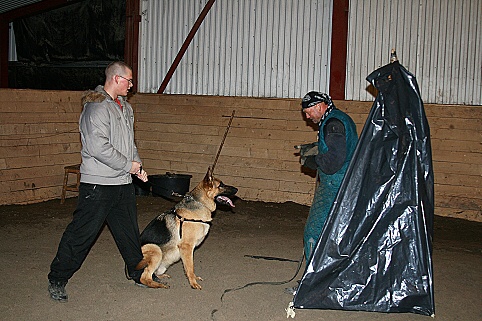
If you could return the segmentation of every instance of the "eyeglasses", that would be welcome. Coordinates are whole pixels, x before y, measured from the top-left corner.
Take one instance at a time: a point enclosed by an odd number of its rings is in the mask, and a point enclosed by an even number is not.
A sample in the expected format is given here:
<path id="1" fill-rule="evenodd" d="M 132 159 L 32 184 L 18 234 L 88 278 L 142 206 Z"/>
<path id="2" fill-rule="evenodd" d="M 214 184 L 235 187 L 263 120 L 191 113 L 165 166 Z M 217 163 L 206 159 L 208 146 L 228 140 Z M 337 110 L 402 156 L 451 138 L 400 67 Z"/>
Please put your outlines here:
<path id="1" fill-rule="evenodd" d="M 119 75 L 117 75 L 117 76 L 126 80 L 132 85 L 133 85 L 133 79 L 129 79 Z"/>

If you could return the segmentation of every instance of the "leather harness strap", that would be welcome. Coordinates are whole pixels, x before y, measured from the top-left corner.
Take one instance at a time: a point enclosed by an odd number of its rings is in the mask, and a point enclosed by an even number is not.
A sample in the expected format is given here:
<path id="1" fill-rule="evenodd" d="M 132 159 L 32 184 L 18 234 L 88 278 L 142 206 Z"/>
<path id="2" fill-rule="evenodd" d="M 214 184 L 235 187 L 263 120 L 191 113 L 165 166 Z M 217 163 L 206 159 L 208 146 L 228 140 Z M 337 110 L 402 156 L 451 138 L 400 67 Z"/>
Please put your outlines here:
<path id="1" fill-rule="evenodd" d="M 181 216 L 177 213 L 175 209 L 170 210 L 173 212 L 180 221 L 179 234 L 181 239 L 182 237 L 182 228 L 183 222 L 193 222 L 204 223 L 210 225 L 213 223 L 211 221 L 207 221 L 192 219 L 187 219 Z"/>

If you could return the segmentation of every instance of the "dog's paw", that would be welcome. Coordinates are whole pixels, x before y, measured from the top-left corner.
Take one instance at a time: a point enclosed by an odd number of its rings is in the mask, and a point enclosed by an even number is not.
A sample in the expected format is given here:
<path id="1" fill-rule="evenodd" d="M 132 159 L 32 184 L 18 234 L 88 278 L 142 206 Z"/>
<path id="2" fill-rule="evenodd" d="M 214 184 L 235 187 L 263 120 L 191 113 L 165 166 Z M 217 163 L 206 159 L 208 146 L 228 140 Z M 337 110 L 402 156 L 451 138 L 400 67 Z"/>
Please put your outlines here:
<path id="1" fill-rule="evenodd" d="M 162 281 L 161 278 L 165 278 L 166 277 L 165 275 L 161 275 L 160 277 L 155 274 L 152 275 L 152 281 L 148 286 L 158 288 L 166 288 L 166 289 L 170 288 L 170 286 Z M 150 281 L 151 281 L 151 280 L 147 280 Z"/>
<path id="2" fill-rule="evenodd" d="M 202 288 L 200 284 L 196 282 L 198 281 L 196 280 L 202 281 L 204 280 L 200 277 L 196 276 L 196 277 L 190 280 L 189 281 L 190 284 L 193 289 L 197 289 L 201 290 Z"/>
<path id="3" fill-rule="evenodd" d="M 169 278 L 170 280 L 171 276 L 167 274 L 160 274 L 162 275 L 157 275 L 159 279 L 160 277 L 161 279 L 164 278 Z"/>
<path id="4" fill-rule="evenodd" d="M 170 287 L 170 285 L 166 283 L 153 282 L 148 285 L 148 286 L 152 288 L 158 288 L 169 289 Z"/>
<path id="5" fill-rule="evenodd" d="M 157 283 L 151 287 L 155 288 L 159 288 L 168 289 L 170 288 L 170 285 L 166 283 L 159 283 L 155 282 Z"/>

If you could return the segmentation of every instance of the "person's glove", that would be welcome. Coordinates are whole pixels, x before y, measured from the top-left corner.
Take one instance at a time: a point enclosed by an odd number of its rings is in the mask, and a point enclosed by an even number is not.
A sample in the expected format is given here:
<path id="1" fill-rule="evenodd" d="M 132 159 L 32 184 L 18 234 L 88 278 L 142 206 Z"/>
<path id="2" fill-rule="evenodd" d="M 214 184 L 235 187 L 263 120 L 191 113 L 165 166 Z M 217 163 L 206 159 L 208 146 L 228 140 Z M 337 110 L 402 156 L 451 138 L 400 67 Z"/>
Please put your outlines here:
<path id="1" fill-rule="evenodd" d="M 301 158 L 302 166 L 309 168 L 313 170 L 317 170 L 316 155 L 311 155 L 303 158 Z"/>
<path id="2" fill-rule="evenodd" d="M 315 157 L 318 153 L 318 142 L 313 142 L 315 143 L 304 144 L 296 146 L 294 147 L 300 149 L 300 161 L 301 165 L 312 169 L 316 169 L 316 164 Z"/>

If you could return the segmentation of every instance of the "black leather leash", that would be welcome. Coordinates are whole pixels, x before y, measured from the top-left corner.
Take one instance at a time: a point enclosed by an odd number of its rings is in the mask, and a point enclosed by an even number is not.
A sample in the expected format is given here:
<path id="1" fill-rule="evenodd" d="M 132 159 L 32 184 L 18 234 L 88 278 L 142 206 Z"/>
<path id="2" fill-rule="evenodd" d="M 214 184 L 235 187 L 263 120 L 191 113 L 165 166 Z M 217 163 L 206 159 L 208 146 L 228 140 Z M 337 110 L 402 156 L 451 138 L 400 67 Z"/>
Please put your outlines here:
<path id="1" fill-rule="evenodd" d="M 264 281 L 248 283 L 243 286 L 238 287 L 224 290 L 224 291 L 220 299 L 221 301 L 221 306 L 223 303 L 223 298 L 226 293 L 243 289 L 250 286 L 255 285 L 280 285 L 288 283 L 294 280 L 298 274 L 301 268 L 304 258 L 304 250 L 303 254 L 298 261 L 289 259 L 272 257 L 258 256 L 254 256 L 246 255 L 244 256 L 258 259 L 275 260 L 281 261 L 298 262 L 298 266 L 295 273 L 291 279 L 284 281 L 276 281 L 272 282 Z M 213 309 L 211 313 L 211 319 L 214 320 L 214 315 L 219 309 Z"/>

